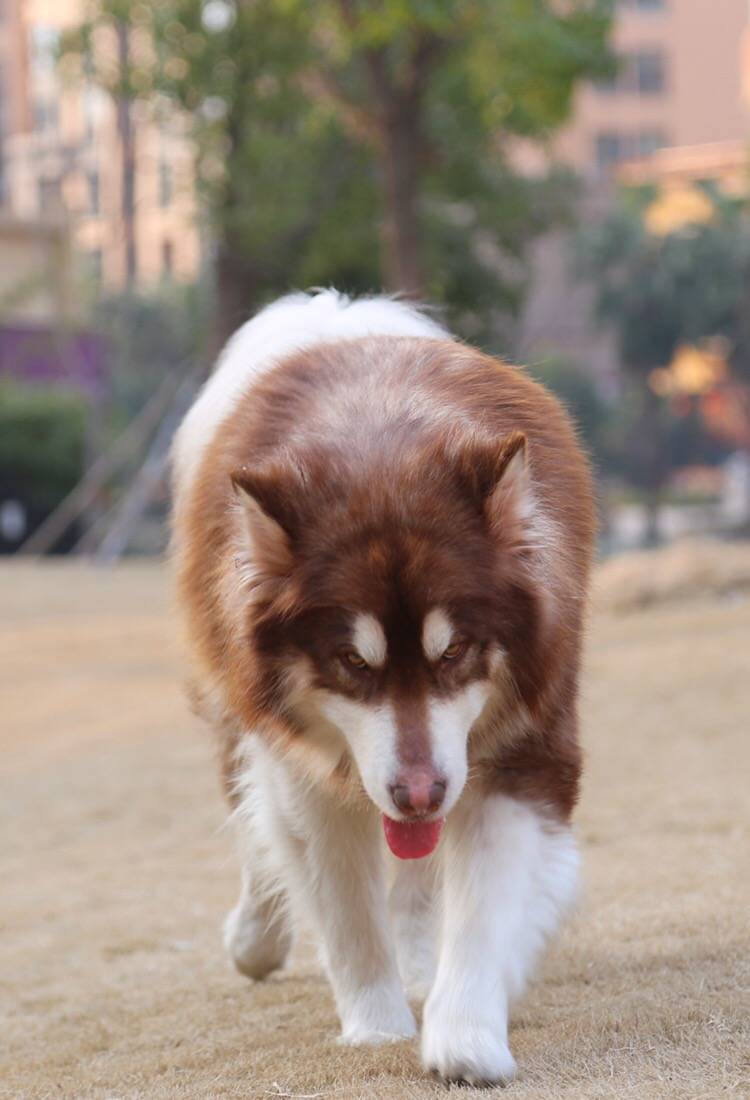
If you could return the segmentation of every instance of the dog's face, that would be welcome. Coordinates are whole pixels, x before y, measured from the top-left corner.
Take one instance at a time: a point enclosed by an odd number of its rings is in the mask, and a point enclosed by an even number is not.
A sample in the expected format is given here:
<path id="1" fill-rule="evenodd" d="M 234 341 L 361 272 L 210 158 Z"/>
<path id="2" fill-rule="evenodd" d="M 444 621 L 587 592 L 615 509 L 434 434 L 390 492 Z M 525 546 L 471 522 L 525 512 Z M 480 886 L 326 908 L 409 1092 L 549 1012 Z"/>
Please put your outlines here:
<path id="1" fill-rule="evenodd" d="M 237 476 L 251 538 L 247 619 L 257 671 L 264 677 L 267 697 L 290 718 L 299 707 L 336 729 L 347 743 L 368 796 L 387 815 L 398 820 L 446 814 L 456 802 L 467 779 L 469 733 L 500 683 L 515 678 L 526 665 L 538 619 L 538 601 L 526 573 L 519 569 L 518 535 L 508 510 L 521 508 L 525 463 L 522 437 L 497 460 L 489 491 L 480 487 L 479 500 L 460 481 L 440 485 L 435 496 L 405 523 L 394 518 L 371 524 L 360 522 L 350 513 L 333 524 L 298 523 L 293 539 L 287 528 L 294 526 L 280 494 L 244 474 Z M 502 512 L 506 518 L 505 538 L 496 529 Z"/>

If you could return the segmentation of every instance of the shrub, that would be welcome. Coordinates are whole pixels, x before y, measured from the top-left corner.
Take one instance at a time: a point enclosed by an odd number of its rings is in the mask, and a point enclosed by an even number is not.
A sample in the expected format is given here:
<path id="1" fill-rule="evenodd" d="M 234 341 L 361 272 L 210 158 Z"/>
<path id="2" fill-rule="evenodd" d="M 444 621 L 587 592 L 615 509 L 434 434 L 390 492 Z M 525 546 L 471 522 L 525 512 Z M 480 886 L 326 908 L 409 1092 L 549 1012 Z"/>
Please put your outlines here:
<path id="1" fill-rule="evenodd" d="M 27 512 L 28 532 L 38 525 L 79 481 L 84 471 L 87 416 L 87 406 L 83 397 L 74 391 L 52 387 L 44 388 L 3 380 L 0 384 L 0 503 L 10 499 L 19 501 Z M 13 549 L 6 542 L 2 549 Z"/>

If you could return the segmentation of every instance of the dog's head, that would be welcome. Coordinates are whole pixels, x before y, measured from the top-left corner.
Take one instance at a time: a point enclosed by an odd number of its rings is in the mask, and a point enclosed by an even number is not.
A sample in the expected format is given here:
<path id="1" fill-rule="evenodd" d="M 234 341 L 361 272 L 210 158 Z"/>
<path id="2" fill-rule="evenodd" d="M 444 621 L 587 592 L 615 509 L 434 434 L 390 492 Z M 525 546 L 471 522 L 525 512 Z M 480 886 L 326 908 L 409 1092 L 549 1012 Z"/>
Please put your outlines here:
<path id="1" fill-rule="evenodd" d="M 369 797 L 386 815 L 400 820 L 446 813 L 455 804 L 467 779 L 469 734 L 499 685 L 510 685 L 521 700 L 532 706 L 544 607 L 535 554 L 535 509 L 524 435 L 515 432 L 499 444 L 483 441 L 455 452 L 415 456 L 406 474 L 384 468 L 375 479 L 336 481 L 332 460 L 241 470 L 232 475 L 238 501 L 238 529 L 245 548 L 238 559 L 248 683 L 245 694 L 304 735 L 304 725 L 332 726 L 347 744 Z"/>

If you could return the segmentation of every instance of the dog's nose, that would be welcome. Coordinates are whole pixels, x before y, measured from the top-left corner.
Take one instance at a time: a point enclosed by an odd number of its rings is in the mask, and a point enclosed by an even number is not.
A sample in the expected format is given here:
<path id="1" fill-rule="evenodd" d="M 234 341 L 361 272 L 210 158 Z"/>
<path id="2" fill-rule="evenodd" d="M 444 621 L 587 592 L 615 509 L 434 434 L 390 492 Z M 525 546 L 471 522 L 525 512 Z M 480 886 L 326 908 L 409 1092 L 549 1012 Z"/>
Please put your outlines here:
<path id="1" fill-rule="evenodd" d="M 394 804 L 401 813 L 407 816 L 413 816 L 435 812 L 442 804 L 445 797 L 447 782 L 443 777 L 430 770 L 421 770 L 405 775 L 399 776 L 394 784 L 390 785 L 389 790 Z"/>

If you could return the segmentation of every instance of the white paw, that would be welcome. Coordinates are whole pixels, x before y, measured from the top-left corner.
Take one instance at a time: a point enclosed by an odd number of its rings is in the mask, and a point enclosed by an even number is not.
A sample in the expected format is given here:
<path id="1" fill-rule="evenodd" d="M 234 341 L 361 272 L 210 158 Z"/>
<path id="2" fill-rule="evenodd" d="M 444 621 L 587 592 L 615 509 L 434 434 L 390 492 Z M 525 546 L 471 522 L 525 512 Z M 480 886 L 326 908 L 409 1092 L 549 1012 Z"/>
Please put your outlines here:
<path id="1" fill-rule="evenodd" d="M 414 1038 L 417 1030 L 412 1012 L 400 987 L 389 988 L 382 985 L 361 990 L 341 1014 L 342 1030 L 339 1042 L 348 1045 L 374 1045 Z"/>
<path id="2" fill-rule="evenodd" d="M 463 1012 L 456 1004 L 450 1010 L 441 1009 L 439 1004 L 432 1009 L 428 1002 L 425 1011 L 422 1039 L 422 1059 L 425 1069 L 435 1072 L 448 1081 L 458 1081 L 477 1086 L 506 1085 L 512 1081 L 516 1073 L 516 1064 L 505 1039 L 505 1021 L 480 1020 L 473 1016 L 471 1006 L 465 1006 Z"/>
<path id="3" fill-rule="evenodd" d="M 283 918 L 279 917 L 269 924 L 262 916 L 254 915 L 239 903 L 227 916 L 224 924 L 223 935 L 225 948 L 238 971 L 255 980 L 261 980 L 284 963 L 290 947 L 290 937 Z"/>

